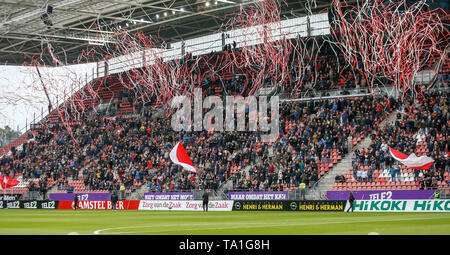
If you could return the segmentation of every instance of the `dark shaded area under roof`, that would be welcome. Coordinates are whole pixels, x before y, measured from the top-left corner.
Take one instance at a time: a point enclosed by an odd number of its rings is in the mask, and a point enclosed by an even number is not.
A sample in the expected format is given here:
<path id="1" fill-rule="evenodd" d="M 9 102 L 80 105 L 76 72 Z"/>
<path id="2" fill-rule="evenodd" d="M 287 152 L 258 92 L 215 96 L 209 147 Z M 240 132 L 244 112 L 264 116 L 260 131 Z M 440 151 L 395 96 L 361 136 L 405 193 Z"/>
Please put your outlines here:
<path id="1" fill-rule="evenodd" d="M 32 55 L 37 57 L 44 51 L 45 55 L 42 59 L 47 65 L 52 65 L 50 54 L 45 50 L 47 42 L 51 43 L 54 54 L 60 57 L 62 62 L 72 64 L 77 62 L 82 50 L 88 46 L 90 38 L 97 38 L 103 33 L 107 36 L 106 32 L 119 27 L 125 28 L 132 33 L 140 30 L 146 35 L 159 35 L 161 40 L 169 43 L 193 38 L 218 32 L 222 25 L 230 15 L 239 12 L 239 8 L 254 4 L 253 0 L 229 0 L 224 1 L 204 0 L 166 0 L 154 1 L 136 0 L 132 1 L 122 0 L 64 0 L 33 1 L 27 0 L 18 1 L 8 0 L 0 0 L 0 65 L 22 65 L 30 62 Z M 305 16 L 307 12 L 305 5 L 308 1 L 300 0 L 285 0 L 281 9 L 281 15 L 283 19 Z M 329 1 L 316 0 L 314 6 L 310 9 L 313 13 L 326 12 L 330 5 Z"/>

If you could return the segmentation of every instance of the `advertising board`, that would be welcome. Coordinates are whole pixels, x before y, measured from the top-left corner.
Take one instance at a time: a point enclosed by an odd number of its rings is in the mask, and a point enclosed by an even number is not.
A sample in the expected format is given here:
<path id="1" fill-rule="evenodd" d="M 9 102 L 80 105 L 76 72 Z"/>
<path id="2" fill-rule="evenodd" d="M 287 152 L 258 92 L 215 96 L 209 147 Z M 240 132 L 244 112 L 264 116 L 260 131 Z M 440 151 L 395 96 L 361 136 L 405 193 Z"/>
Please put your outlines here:
<path id="1" fill-rule="evenodd" d="M 203 202 L 198 200 L 186 200 L 182 201 L 162 200 L 164 201 L 156 200 L 141 200 L 141 202 L 139 205 L 139 210 L 158 210 L 167 211 L 171 210 L 176 211 L 203 211 Z M 232 211 L 233 201 L 225 200 L 220 201 L 209 201 L 208 206 L 208 211 Z"/>
<path id="2" fill-rule="evenodd" d="M 246 200 L 241 200 L 239 201 L 234 201 L 233 210 L 238 211 L 343 211 L 345 207 L 347 201 L 313 200 L 307 200 L 303 201 L 295 200 L 271 201 L 261 200 L 250 201 Z"/>
<path id="3" fill-rule="evenodd" d="M 353 202 L 354 212 L 450 212 L 450 200 L 357 200 Z M 346 209 L 347 208 L 351 205 L 347 205 Z"/>

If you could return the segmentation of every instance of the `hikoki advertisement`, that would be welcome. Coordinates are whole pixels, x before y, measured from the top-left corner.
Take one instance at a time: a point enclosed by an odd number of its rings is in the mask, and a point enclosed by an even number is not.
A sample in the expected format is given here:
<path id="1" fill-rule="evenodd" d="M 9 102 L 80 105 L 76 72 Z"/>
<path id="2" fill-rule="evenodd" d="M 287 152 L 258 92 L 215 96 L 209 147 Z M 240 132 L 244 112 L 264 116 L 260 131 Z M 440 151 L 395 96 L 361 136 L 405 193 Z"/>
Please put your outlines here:
<path id="1" fill-rule="evenodd" d="M 354 212 L 450 212 L 450 200 L 357 200 L 353 202 Z M 346 203 L 345 211 L 350 208 L 350 203 Z"/>
<path id="2" fill-rule="evenodd" d="M 195 200 L 175 201 L 168 200 L 164 201 L 156 200 L 141 200 L 141 203 L 139 205 L 139 210 L 162 210 L 185 211 L 203 211 L 203 202 Z M 226 200 L 221 201 L 208 201 L 208 211 L 232 211 L 234 201 Z"/>

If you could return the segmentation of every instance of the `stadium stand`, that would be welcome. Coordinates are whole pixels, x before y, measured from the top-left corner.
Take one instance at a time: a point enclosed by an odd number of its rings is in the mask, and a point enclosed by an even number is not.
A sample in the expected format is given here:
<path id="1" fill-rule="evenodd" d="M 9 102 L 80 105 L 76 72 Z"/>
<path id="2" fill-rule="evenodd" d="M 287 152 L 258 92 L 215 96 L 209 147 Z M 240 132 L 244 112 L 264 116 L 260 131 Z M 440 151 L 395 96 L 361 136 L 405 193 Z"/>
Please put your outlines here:
<path id="1" fill-rule="evenodd" d="M 448 187 L 450 183 L 448 153 L 448 115 L 448 91 L 446 92 L 428 92 L 425 100 L 415 106 L 414 118 L 410 119 L 408 115 L 398 118 L 395 123 L 391 123 L 381 130 L 377 130 L 377 135 L 373 142 L 367 150 L 362 152 L 354 151 L 353 167 L 341 178 L 337 178 L 332 190 L 347 190 L 352 189 L 359 190 L 382 189 L 435 189 Z M 388 149 L 389 147 L 399 149 L 408 155 L 414 152 L 417 156 L 428 155 L 435 159 L 435 163 L 427 170 L 423 170 L 408 168 L 395 162 L 390 155 Z"/>
<path id="2" fill-rule="evenodd" d="M 259 134 L 254 132 L 225 133 L 191 132 L 173 132 L 169 120 L 159 112 L 160 101 L 143 107 L 138 95 L 124 87 L 115 74 L 93 84 L 100 98 L 92 98 L 84 102 L 86 116 L 62 116 L 58 110 L 52 111 L 41 125 L 7 146 L 1 149 L 0 169 L 4 173 L 21 181 L 21 185 L 11 189 L 11 193 L 24 194 L 30 191 L 51 190 L 55 192 L 107 192 L 124 188 L 127 195 L 141 188 L 147 191 L 177 191 L 197 189 L 201 187 L 217 189 L 231 182 L 234 190 L 285 190 L 298 187 L 300 182 L 305 182 L 310 189 L 348 153 L 355 153 L 355 161 L 352 168 L 344 175 L 345 181 L 337 180 L 332 190 L 393 189 L 415 189 L 448 187 L 449 178 L 448 159 L 443 156 L 448 150 L 448 92 L 430 93 L 426 100 L 415 106 L 415 119 L 410 120 L 407 115 L 381 129 L 376 126 L 401 106 L 395 99 L 384 96 L 347 97 L 330 100 L 306 101 L 294 101 L 309 93 L 325 95 L 331 90 L 366 89 L 367 83 L 362 76 L 354 76 L 350 70 L 337 72 L 338 63 L 332 61 L 325 48 L 314 65 L 308 66 L 305 78 L 295 92 L 288 85 L 282 93 L 297 96 L 291 101 L 284 101 L 280 107 L 280 139 L 270 144 L 260 142 Z M 402 149 L 407 154 L 414 151 L 418 155 L 426 154 L 436 158 L 436 163 L 428 173 L 402 168 L 395 183 L 387 167 L 392 165 L 384 145 Z M 216 95 L 246 93 L 243 89 L 249 81 L 243 76 L 236 76 L 227 71 L 218 79 L 211 76 L 205 84 L 204 95 Z M 182 141 L 194 164 L 203 170 L 197 175 L 188 172 L 171 163 L 168 154 L 176 141 Z M 362 152 L 351 150 L 372 131 L 376 131 L 376 136 L 368 151 Z M 440 73 L 439 87 L 448 88 L 448 61 L 444 61 Z M 114 109 L 106 113 L 94 112 L 93 108 L 103 102 L 112 103 Z M 225 60 L 219 51 L 211 56 L 210 61 L 217 63 L 217 59 Z M 313 74 L 317 74 L 316 87 L 310 87 Z M 361 177 L 357 171 L 370 172 L 370 178 Z M 422 136 L 422 140 L 415 145 L 414 137 Z M 71 132 L 63 124 L 69 124 Z"/>

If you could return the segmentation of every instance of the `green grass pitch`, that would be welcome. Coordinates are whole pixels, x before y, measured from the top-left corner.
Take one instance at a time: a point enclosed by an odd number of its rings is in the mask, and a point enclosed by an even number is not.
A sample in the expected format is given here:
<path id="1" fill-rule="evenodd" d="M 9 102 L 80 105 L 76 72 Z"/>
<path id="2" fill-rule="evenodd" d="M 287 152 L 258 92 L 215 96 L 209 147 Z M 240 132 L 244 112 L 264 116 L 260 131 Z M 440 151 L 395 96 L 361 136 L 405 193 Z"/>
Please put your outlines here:
<path id="1" fill-rule="evenodd" d="M 366 235 L 370 234 L 389 235 L 450 235 L 450 213 L 356 213 L 334 212 L 218 212 L 134 211 L 50 210 L 39 210 L 9 209 L 0 211 L 0 235 L 66 235 L 70 234 L 89 235 Z"/>

